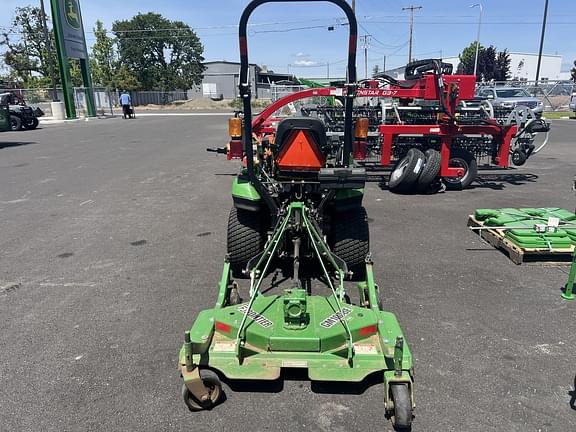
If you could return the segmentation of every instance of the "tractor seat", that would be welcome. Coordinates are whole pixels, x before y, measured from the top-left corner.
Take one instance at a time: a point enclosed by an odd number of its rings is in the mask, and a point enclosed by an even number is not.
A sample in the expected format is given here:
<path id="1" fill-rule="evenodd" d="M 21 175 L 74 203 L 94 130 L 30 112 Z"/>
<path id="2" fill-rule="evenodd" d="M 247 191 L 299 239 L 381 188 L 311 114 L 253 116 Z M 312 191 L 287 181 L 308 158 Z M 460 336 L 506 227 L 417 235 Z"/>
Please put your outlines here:
<path id="1" fill-rule="evenodd" d="M 281 173 L 292 177 L 302 175 L 305 173 L 316 173 L 325 165 L 326 157 L 323 152 L 327 145 L 326 132 L 324 124 L 320 119 L 312 117 L 292 117 L 282 120 L 279 124 L 277 128 L 275 140 L 276 148 L 276 163 Z"/>

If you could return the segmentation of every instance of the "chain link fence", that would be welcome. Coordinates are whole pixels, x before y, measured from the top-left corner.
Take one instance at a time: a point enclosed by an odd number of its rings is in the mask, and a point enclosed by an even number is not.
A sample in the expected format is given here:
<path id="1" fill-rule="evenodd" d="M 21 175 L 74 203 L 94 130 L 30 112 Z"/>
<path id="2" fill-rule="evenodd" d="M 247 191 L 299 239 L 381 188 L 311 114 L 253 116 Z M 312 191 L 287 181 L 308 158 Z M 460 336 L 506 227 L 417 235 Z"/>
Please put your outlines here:
<path id="1" fill-rule="evenodd" d="M 512 80 L 508 81 L 503 81 L 480 83 L 476 84 L 478 89 L 485 87 L 509 86 L 523 88 L 531 95 L 539 99 L 544 103 L 545 111 L 568 111 L 571 96 L 576 90 L 576 83 L 572 81 L 551 81 L 543 80 L 538 82 L 534 81 L 525 81 Z"/>

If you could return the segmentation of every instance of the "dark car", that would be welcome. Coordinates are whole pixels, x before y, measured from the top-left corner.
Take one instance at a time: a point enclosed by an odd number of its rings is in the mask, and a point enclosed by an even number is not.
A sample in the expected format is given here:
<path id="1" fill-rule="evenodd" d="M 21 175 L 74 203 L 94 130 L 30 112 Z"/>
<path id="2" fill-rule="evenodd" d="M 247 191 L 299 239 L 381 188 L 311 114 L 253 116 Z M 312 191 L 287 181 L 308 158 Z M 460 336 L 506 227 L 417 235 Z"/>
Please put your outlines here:
<path id="1" fill-rule="evenodd" d="M 0 93 L 0 105 L 9 105 L 11 130 L 16 131 L 24 129 L 34 129 L 38 127 L 39 123 L 38 117 L 44 115 L 43 111 L 37 107 L 34 108 L 26 105 L 22 99 L 20 99 L 12 93 Z"/>

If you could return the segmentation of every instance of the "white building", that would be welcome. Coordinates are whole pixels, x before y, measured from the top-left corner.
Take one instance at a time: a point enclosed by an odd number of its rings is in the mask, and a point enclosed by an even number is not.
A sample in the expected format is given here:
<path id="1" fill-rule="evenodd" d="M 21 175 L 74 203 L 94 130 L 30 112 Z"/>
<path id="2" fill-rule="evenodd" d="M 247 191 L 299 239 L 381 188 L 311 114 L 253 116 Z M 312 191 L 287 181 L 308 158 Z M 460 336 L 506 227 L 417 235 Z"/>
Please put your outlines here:
<path id="1" fill-rule="evenodd" d="M 536 75 L 538 59 L 538 54 L 510 52 L 510 79 L 526 80 L 531 81 L 536 80 Z M 542 54 L 540 73 L 540 79 L 553 81 L 558 80 L 566 80 L 570 79 L 570 72 L 561 72 L 562 64 L 562 56 L 556 55 Z M 458 56 L 443 58 L 443 62 L 452 63 L 456 72 L 459 62 Z"/>

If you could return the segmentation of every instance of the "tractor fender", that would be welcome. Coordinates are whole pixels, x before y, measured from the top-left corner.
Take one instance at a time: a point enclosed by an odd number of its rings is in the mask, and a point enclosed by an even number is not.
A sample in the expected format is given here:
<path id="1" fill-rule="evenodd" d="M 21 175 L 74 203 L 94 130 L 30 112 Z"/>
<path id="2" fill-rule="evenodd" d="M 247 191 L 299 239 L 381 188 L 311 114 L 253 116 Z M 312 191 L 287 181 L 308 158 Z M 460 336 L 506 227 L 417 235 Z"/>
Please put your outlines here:
<path id="1" fill-rule="evenodd" d="M 240 177 L 235 178 L 232 184 L 232 196 L 235 208 L 251 211 L 259 211 L 262 206 L 262 199 L 256 188 L 252 185 L 247 177 L 246 178 Z"/>

